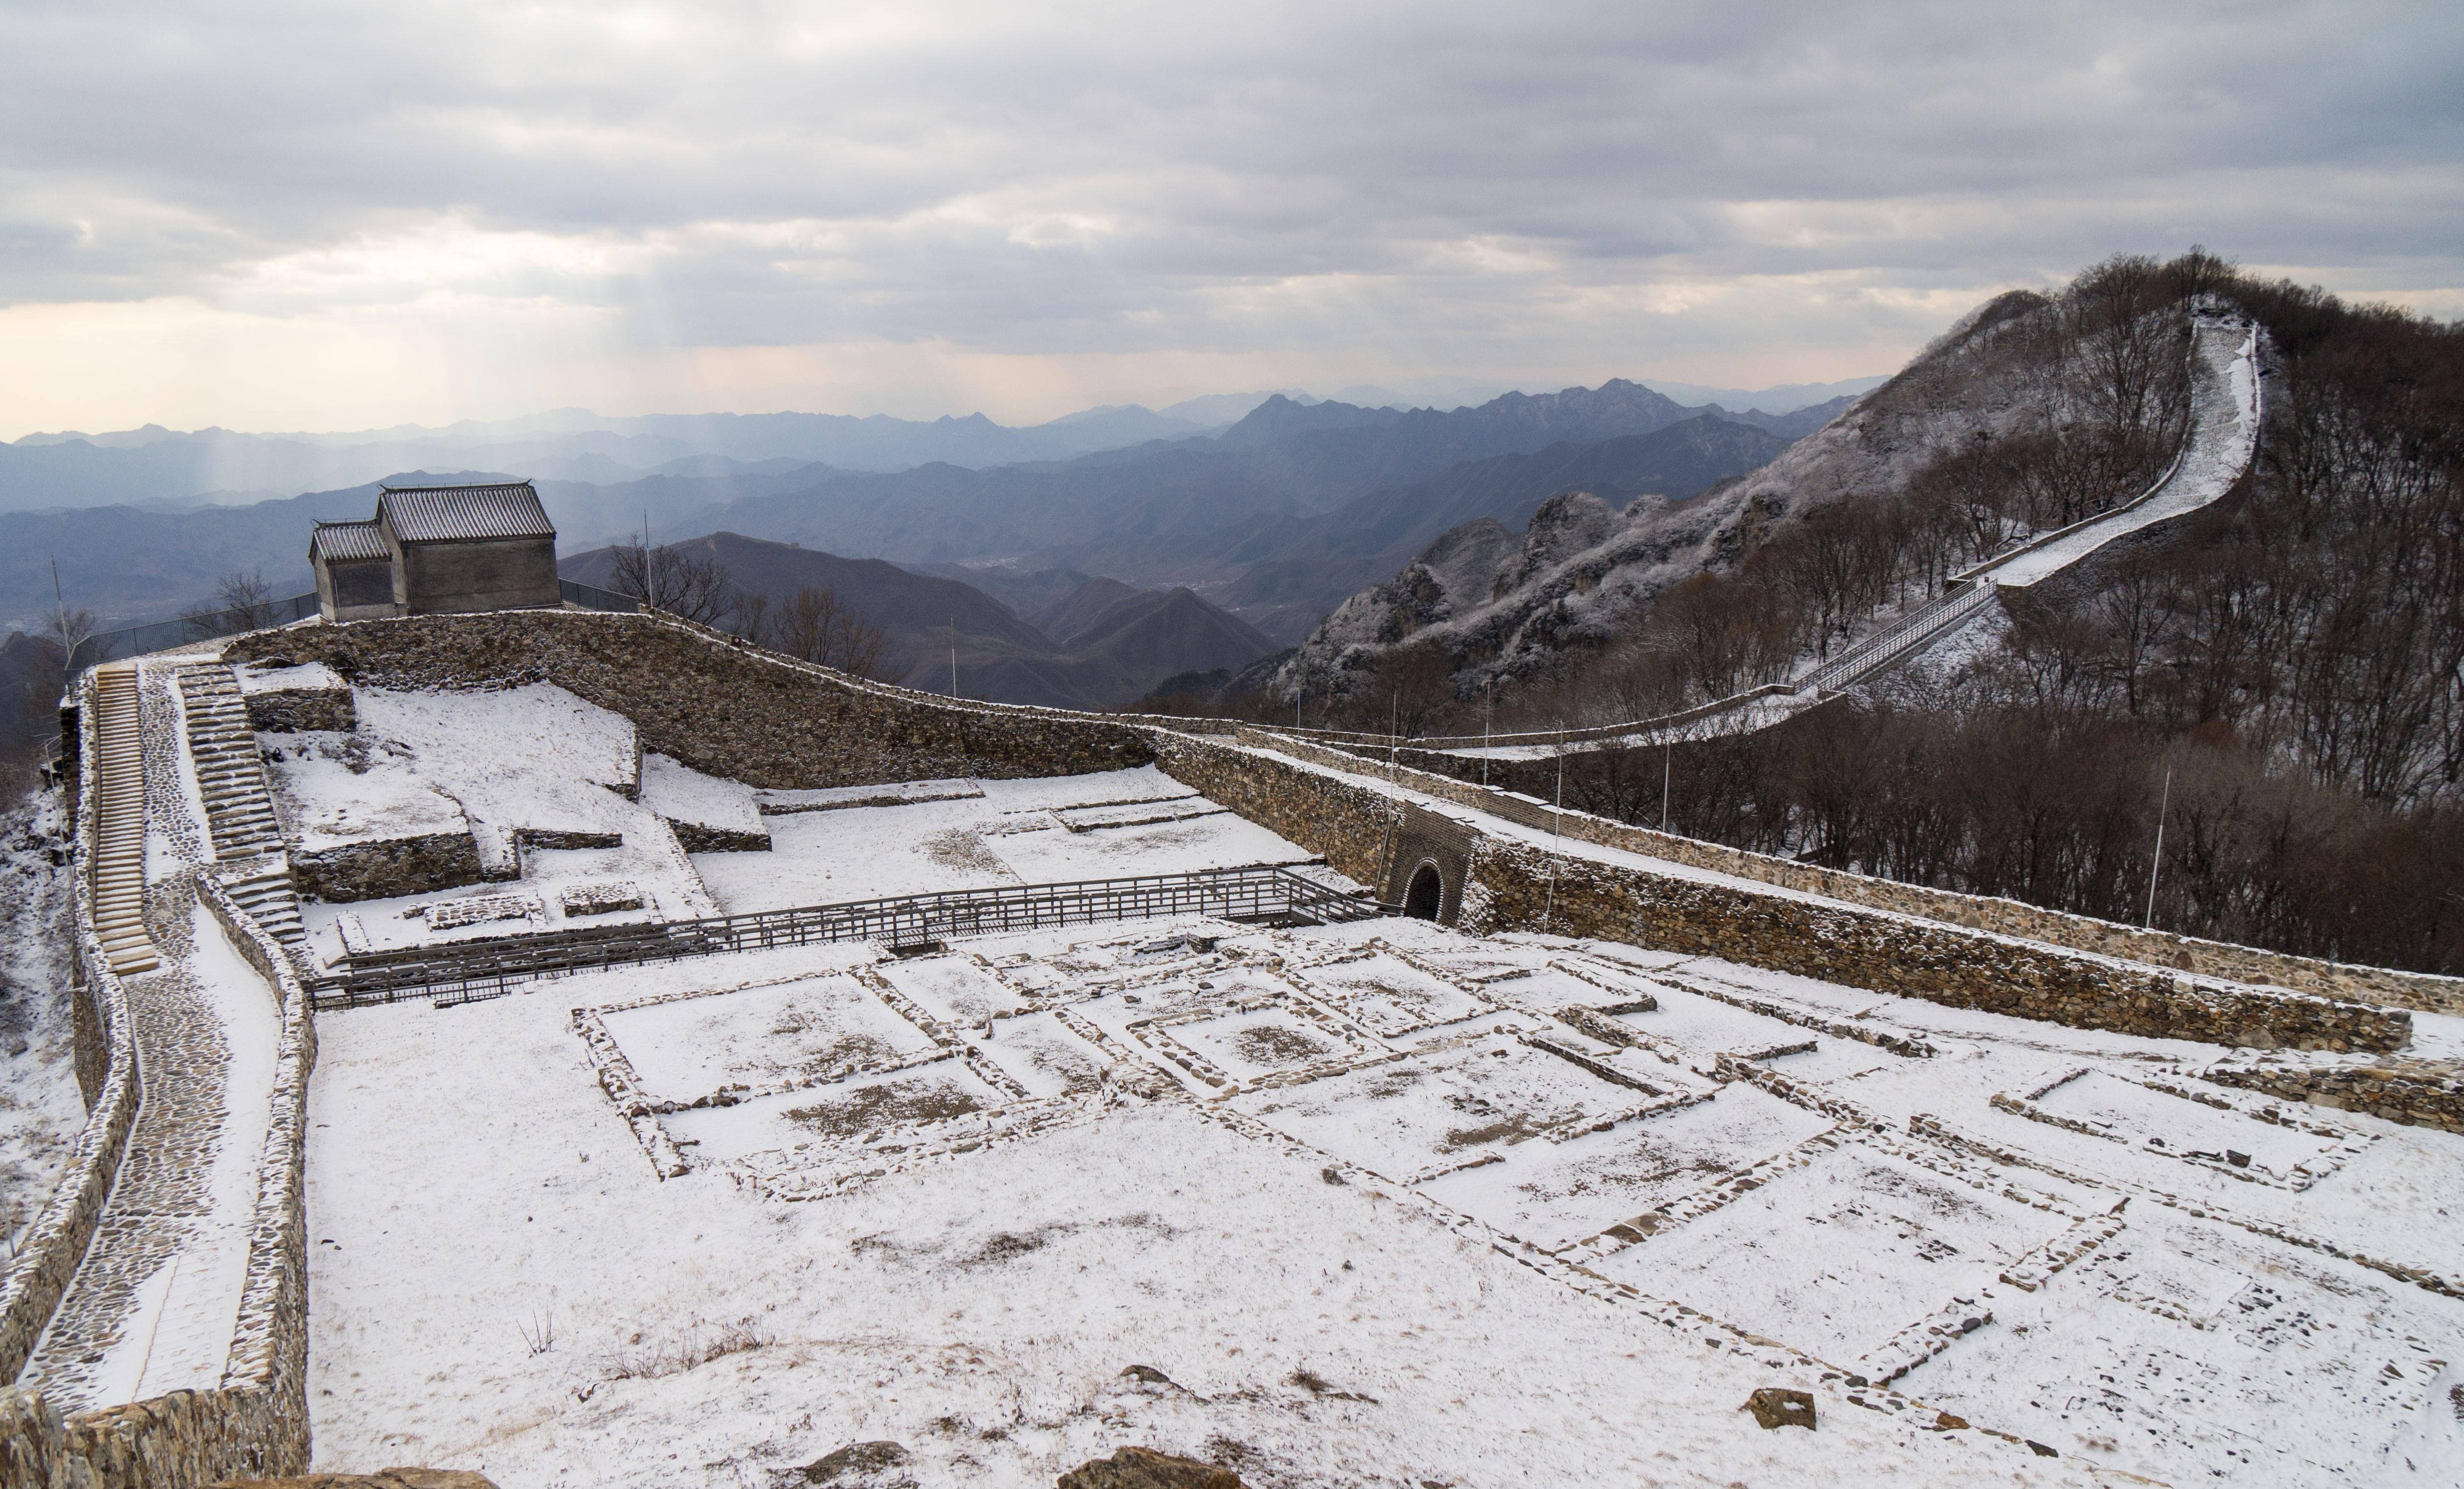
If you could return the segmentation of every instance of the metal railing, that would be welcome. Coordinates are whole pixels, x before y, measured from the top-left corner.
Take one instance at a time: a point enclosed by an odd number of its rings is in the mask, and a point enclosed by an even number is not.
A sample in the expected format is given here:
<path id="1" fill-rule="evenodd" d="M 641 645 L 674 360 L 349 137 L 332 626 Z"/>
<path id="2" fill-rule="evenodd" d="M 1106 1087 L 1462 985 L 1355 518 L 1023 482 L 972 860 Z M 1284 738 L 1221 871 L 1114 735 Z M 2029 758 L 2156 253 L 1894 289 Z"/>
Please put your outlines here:
<path id="1" fill-rule="evenodd" d="M 202 613 L 89 635 L 77 642 L 71 651 L 66 671 L 71 682 L 94 666 L 254 629 L 291 624 L 318 613 L 318 596 L 313 592 L 252 607 Z"/>
<path id="2" fill-rule="evenodd" d="M 519 982 L 601 968 L 817 943 L 872 941 L 898 953 L 935 947 L 956 937 L 1184 914 L 1203 914 L 1235 921 L 1327 924 L 1363 919 L 1384 913 L 1373 901 L 1329 887 L 1278 865 L 1171 874 L 918 894 L 694 920 L 600 928 L 360 953 L 345 958 L 345 969 L 312 986 L 319 1010 L 369 1006 L 428 996 L 444 1006 L 502 996 Z"/>
<path id="3" fill-rule="evenodd" d="M 1829 691 L 1853 680 L 1868 668 L 1881 665 L 1902 650 L 1981 609 L 1994 598 L 1997 588 L 1991 580 L 1972 581 L 1964 590 L 1944 595 L 1905 616 L 1892 625 L 1867 636 L 1795 681 L 1795 690 Z"/>
<path id="4" fill-rule="evenodd" d="M 569 580 L 560 579 L 559 582 L 561 598 L 566 602 L 587 609 L 619 613 L 640 613 L 646 608 L 641 602 L 633 597 Z"/>

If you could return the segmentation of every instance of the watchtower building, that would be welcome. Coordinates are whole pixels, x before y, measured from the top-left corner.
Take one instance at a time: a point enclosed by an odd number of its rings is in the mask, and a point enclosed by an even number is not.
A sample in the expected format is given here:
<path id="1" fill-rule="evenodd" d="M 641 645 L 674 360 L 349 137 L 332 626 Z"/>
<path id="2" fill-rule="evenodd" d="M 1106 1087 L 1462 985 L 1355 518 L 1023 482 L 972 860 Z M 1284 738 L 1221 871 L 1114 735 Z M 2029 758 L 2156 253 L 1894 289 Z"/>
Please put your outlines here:
<path id="1" fill-rule="evenodd" d="M 531 483 L 383 489 L 373 519 L 317 524 L 309 554 L 323 617 L 335 621 L 426 613 L 452 613 L 554 606 L 561 602 L 553 527 Z"/>

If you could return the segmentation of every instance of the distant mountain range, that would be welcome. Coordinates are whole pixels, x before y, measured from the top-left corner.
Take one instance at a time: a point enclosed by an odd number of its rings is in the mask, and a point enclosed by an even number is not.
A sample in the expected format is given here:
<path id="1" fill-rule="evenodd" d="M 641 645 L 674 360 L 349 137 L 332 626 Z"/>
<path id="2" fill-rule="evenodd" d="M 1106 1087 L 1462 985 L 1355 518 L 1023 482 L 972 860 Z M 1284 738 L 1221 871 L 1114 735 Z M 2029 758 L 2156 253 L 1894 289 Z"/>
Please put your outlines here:
<path id="1" fill-rule="evenodd" d="M 539 476 L 535 466 L 436 463 L 380 468 L 385 480 L 451 482 L 534 474 L 568 554 L 649 531 L 654 543 L 723 531 L 852 558 L 884 558 L 915 573 L 968 581 L 1023 617 L 1040 615 L 1099 576 L 1140 589 L 1185 587 L 1285 646 L 1300 641 L 1335 603 L 1395 571 L 1437 533 L 1480 516 L 1519 524 L 1546 497 L 1570 485 L 1678 498 L 1753 469 L 1844 407 L 1845 399 L 1780 415 L 1688 408 L 1630 381 L 1545 394 L 1509 393 L 1472 408 L 1406 410 L 1272 395 L 1219 434 L 1179 434 L 1075 455 L 975 468 L 948 460 L 880 471 L 757 452 L 796 430 L 868 428 L 873 453 L 927 428 L 952 440 L 1025 433 L 973 420 L 922 425 L 799 416 L 642 421 L 571 436 L 636 455 L 628 441 L 679 441 L 690 425 L 739 452 L 673 454 L 654 473 L 588 481 Z M 107 626 L 166 617 L 210 595 L 220 575 L 258 569 L 278 594 L 306 590 L 306 537 L 314 521 L 368 515 L 377 487 L 365 478 L 299 496 L 205 508 L 169 501 L 0 512 L 0 624 L 33 627 L 52 610 L 52 559 L 70 604 L 93 609 Z M 190 460 L 254 436 L 210 435 L 0 446 L 0 460 Z M 554 419 L 456 428 L 452 437 L 505 441 L 561 439 Z M 1122 430 L 1164 416 L 1114 408 L 1073 422 Z M 321 460 L 341 447 L 297 445 Z M 373 439 L 353 449 L 398 449 Z"/>
<path id="2" fill-rule="evenodd" d="M 1088 578 L 1032 623 L 979 589 L 954 579 L 916 574 L 879 559 L 859 559 L 724 532 L 674 545 L 684 556 L 713 558 L 725 566 L 737 588 L 782 605 L 804 585 L 828 591 L 885 635 L 886 678 L 934 691 L 948 691 L 955 646 L 957 689 L 964 696 L 1065 707 L 1102 708 L 1130 703 L 1176 672 L 1243 667 L 1277 649 L 1268 638 L 1184 588 L 1145 590 L 1107 578 Z M 613 551 L 604 547 L 560 560 L 561 576 L 604 587 L 614 581 Z"/>

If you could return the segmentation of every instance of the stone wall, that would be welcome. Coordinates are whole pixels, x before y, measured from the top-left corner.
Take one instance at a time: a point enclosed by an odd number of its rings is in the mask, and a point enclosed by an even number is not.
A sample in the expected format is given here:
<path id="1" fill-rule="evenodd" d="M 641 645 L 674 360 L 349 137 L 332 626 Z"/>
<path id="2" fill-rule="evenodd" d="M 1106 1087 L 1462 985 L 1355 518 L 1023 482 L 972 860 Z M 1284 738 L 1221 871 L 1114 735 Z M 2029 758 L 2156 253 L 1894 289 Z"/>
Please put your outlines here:
<path id="1" fill-rule="evenodd" d="M 2260 1091 L 2279 1098 L 2464 1134 L 2464 1062 L 2451 1060 L 2376 1059 L 2364 1057 L 2328 1061 L 2276 1056 L 2232 1060 L 2199 1072 L 2208 1082 Z"/>
<path id="2" fill-rule="evenodd" d="M 187 1390 L 62 1420 L 34 1389 L 0 1390 L 0 1489 L 184 1489 L 225 1478 L 265 1478 L 304 1473 L 310 1459 L 310 1420 L 307 1400 L 307 1231 L 303 1199 L 308 1085 L 317 1051 L 308 996 L 280 948 L 208 876 L 198 876 L 198 892 L 245 958 L 280 993 L 282 1018 L 270 1126 L 262 1155 L 241 1297 L 224 1375 L 214 1390 Z"/>
<path id="3" fill-rule="evenodd" d="M 667 615 L 532 610 L 459 616 L 420 616 L 260 632 L 235 639 L 223 653 L 232 663 L 271 655 L 323 662 L 371 687 L 415 688 L 550 682 L 633 721 L 645 749 L 668 755 L 695 769 L 767 788 L 816 788 L 945 777 L 1014 777 L 1074 774 L 1143 765 L 1153 758 L 1146 730 L 1100 715 L 962 702 L 860 680 L 768 652 Z"/>
<path id="4" fill-rule="evenodd" d="M 93 931 L 91 887 L 84 866 L 94 862 L 94 741 L 81 739 L 77 821 L 78 843 L 75 955 L 92 1018 L 79 1023 L 79 1065 L 99 1064 L 102 1075 L 90 1094 L 88 1118 L 44 1210 L 24 1235 L 0 1288 L 0 1381 L 15 1379 L 57 1306 L 83 1258 L 110 1194 L 139 1106 L 142 1090 L 129 1008 L 121 985 Z M 90 734 L 94 709 L 80 709 L 81 727 Z"/>
<path id="5" fill-rule="evenodd" d="M 2410 1037 L 2409 1015 L 2297 994 L 2197 983 L 2176 973 L 2127 965 L 1940 923 L 1678 873 L 1569 856 L 1491 833 L 1467 821 L 1472 858 L 1459 923 L 1470 931 L 1544 931 L 1705 954 L 1928 1001 L 2126 1034 L 2267 1048 L 2381 1051 L 2401 1047 Z M 1382 883 L 1396 809 L 1375 780 L 1334 775 L 1276 754 L 1201 739 L 1160 739 L 1157 763 L 1177 778 L 1315 852 L 1353 879 Z M 1361 762 L 1337 754 L 1335 769 Z"/>
<path id="6" fill-rule="evenodd" d="M 2220 978 L 2433 1012 L 2464 1014 L 2464 978 L 2344 964 L 2139 929 L 2005 899 L 1966 894 L 1861 875 L 1658 832 L 1571 810 L 1561 814 L 1568 837 L 1878 909 Z M 1399 773 L 1411 789 L 1547 830 L 1561 817 L 1548 803 L 1458 777 L 1452 773 L 1478 774 L 1480 762 L 1430 752 L 1401 751 Z M 1384 761 L 1251 729 L 1243 738 L 1345 769 L 1384 771 Z"/>
<path id="7" fill-rule="evenodd" d="M 317 688 L 313 689 L 285 689 L 248 693 L 244 699 L 250 728 L 255 732 L 283 733 L 313 731 L 346 732 L 356 728 L 356 712 L 352 693 L 345 688 Z"/>
<path id="8" fill-rule="evenodd" d="M 489 878 L 473 833 L 463 832 L 361 841 L 311 851 L 294 850 L 289 857 L 293 882 L 298 894 L 336 903 L 410 895 L 480 883 Z"/>

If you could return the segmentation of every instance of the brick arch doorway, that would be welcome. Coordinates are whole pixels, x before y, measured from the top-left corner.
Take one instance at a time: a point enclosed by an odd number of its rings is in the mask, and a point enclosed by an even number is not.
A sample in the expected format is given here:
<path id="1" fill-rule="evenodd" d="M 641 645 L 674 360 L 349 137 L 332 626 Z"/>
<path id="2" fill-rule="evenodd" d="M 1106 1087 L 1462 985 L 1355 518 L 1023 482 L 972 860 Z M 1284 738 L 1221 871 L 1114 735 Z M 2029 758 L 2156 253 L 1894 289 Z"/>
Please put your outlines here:
<path id="1" fill-rule="evenodd" d="M 1439 919 L 1444 899 L 1444 881 L 1438 865 L 1432 861 L 1422 860 L 1413 874 L 1403 901 L 1403 912 L 1407 917 L 1430 920 Z"/>

